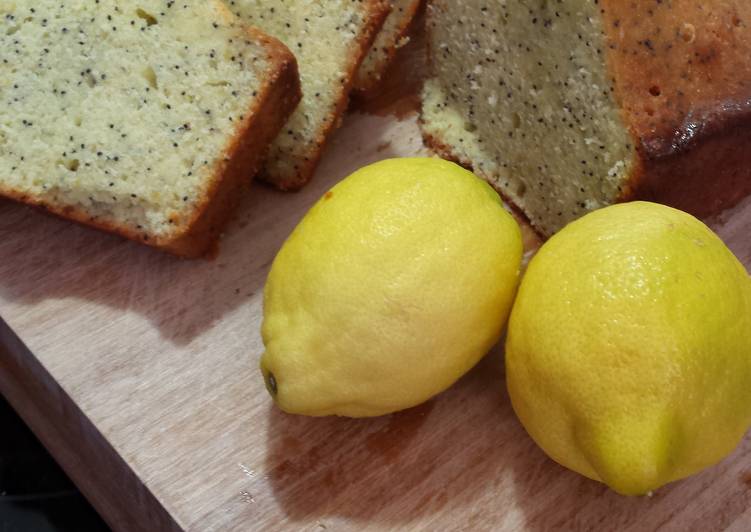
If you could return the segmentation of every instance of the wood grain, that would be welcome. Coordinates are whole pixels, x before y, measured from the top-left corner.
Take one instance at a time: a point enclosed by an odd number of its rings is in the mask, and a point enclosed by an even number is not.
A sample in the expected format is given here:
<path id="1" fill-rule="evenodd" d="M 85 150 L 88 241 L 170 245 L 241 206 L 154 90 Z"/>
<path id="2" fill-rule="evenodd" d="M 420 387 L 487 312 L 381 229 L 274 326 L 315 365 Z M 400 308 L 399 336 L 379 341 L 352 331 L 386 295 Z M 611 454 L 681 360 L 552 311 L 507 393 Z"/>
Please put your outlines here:
<path id="1" fill-rule="evenodd" d="M 38 360 L 4 322 L 0 319 L 0 389 L 6 397 L 10 398 L 13 406 L 42 441 L 54 449 L 57 460 L 63 465 L 70 475 L 78 478 L 87 498 L 94 503 L 114 530 L 178 530 L 177 526 L 169 515 L 80 409 L 44 369 Z M 141 509 L 134 513 L 133 508 Z"/>
<path id="2" fill-rule="evenodd" d="M 497 348 L 453 387 L 425 405 L 397 414 L 369 420 L 311 419 L 280 413 L 268 398 L 257 366 L 263 347 L 259 335 L 263 283 L 274 254 L 308 207 L 334 183 L 361 165 L 387 157 L 424 154 L 414 112 L 401 118 L 351 114 L 329 147 L 313 183 L 297 194 L 282 194 L 257 184 L 226 231 L 218 258 L 213 261 L 181 261 L 112 236 L 49 218 L 5 201 L 0 206 L 0 313 L 31 349 L 27 351 L 7 333 L 1 334 L 0 387 L 116 530 L 138 530 L 388 530 L 747 530 L 751 529 L 751 441 L 747 438 L 730 458 L 696 476 L 661 489 L 653 497 L 625 498 L 552 462 L 533 443 L 514 417 L 504 386 L 502 352 Z M 751 265 L 751 199 L 712 223 L 746 265 Z"/>

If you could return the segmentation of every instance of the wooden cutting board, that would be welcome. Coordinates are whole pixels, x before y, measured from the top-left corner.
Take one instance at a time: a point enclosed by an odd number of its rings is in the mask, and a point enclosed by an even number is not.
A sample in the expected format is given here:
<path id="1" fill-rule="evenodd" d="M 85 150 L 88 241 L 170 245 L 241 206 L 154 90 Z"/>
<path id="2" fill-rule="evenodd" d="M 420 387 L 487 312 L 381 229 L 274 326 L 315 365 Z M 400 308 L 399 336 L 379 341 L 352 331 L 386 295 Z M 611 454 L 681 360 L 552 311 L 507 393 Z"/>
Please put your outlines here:
<path id="1" fill-rule="evenodd" d="M 218 257 L 212 261 L 182 261 L 141 246 L 45 216 L 8 202 L 0 202 L 0 313 L 25 344 L 6 327 L 0 326 L 0 388 L 114 529 L 121 530 L 541 530 L 751 530 L 751 439 L 747 438 L 732 456 L 705 472 L 657 491 L 652 497 L 625 498 L 552 462 L 534 445 L 514 416 L 504 385 L 502 352 L 497 348 L 455 386 L 421 407 L 372 420 L 313 419 L 283 414 L 269 401 L 257 365 L 263 348 L 259 334 L 263 285 L 270 263 L 282 243 L 309 206 L 333 184 L 361 165 L 388 157 L 425 154 L 413 114 L 400 101 L 374 103 L 368 107 L 400 115 L 351 114 L 333 140 L 311 185 L 298 194 L 283 194 L 256 185 L 227 230 Z M 751 267 L 751 199 L 712 223 L 745 264 Z"/>

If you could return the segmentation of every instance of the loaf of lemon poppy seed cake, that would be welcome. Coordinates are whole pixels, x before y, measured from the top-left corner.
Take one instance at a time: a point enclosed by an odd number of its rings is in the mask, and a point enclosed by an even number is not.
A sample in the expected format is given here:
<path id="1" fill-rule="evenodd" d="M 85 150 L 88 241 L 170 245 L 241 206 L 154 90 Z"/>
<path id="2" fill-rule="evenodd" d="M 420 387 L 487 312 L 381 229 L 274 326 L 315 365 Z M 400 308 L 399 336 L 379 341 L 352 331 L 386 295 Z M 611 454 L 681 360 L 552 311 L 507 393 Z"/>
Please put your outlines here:
<path id="1" fill-rule="evenodd" d="M 433 0 L 428 7 L 428 30 L 432 76 L 426 82 L 422 97 L 422 126 L 425 139 L 441 154 L 471 167 L 523 211 L 540 234 L 549 235 L 586 212 L 617 201 L 643 199 L 666 203 L 700 216 L 716 213 L 751 193 L 751 2 L 740 0 L 697 2 L 687 0 L 635 3 L 616 0 L 577 0 L 528 3 L 517 0 Z"/>
<path id="2" fill-rule="evenodd" d="M 282 190 L 293 190 L 302 187 L 312 177 L 327 138 L 337 127 L 348 103 L 348 98 L 356 72 L 389 11 L 388 0 L 227 0 L 229 8 L 241 19 L 278 38 L 290 48 L 298 59 L 303 92 L 302 101 L 273 143 L 261 177 Z"/>
<path id="3" fill-rule="evenodd" d="M 354 84 L 354 90 L 361 92 L 373 91 L 399 48 L 408 42 L 408 36 L 409 30 L 422 3 L 422 0 L 391 0 L 391 11 L 359 69 Z"/>
<path id="4" fill-rule="evenodd" d="M 294 56 L 278 41 L 240 23 L 219 0 L 39 0 L 32 2 L 0 0 L 0 195 L 45 208 L 54 213 L 185 256 L 199 256 L 211 246 L 237 197 L 237 192 L 257 170 L 270 143 L 300 98 L 299 80 Z"/>

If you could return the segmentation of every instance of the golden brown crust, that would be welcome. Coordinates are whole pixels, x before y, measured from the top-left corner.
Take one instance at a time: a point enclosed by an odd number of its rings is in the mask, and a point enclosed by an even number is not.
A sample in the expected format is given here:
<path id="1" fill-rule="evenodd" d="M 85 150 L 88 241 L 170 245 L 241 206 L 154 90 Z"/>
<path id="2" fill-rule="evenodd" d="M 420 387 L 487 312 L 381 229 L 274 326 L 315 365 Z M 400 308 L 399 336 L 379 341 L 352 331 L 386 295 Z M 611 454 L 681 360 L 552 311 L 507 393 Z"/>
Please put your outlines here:
<path id="1" fill-rule="evenodd" d="M 307 156 L 305 164 L 297 169 L 295 173 L 286 177 L 276 176 L 273 179 L 262 171 L 259 177 L 282 191 L 295 191 L 300 189 L 311 179 L 320 159 L 326 140 L 341 124 L 342 117 L 348 105 L 350 92 L 358 69 L 390 11 L 390 4 L 385 0 L 365 0 L 368 17 L 368 21 L 352 49 L 351 61 L 343 76 L 343 81 L 336 89 L 339 93 L 336 106 L 323 123 L 314 143 L 314 147 Z"/>
<path id="2" fill-rule="evenodd" d="M 301 92 L 296 60 L 293 55 L 281 42 L 254 29 L 247 29 L 251 38 L 265 43 L 271 63 L 276 65 L 273 74 L 265 80 L 252 107 L 228 144 L 223 160 L 219 162 L 214 170 L 214 177 L 190 219 L 184 225 L 185 229 L 165 238 L 156 238 L 127 226 L 120 225 L 92 216 L 84 210 L 70 206 L 51 204 L 40 198 L 32 197 L 17 190 L 1 190 L 2 195 L 14 200 L 34 206 L 61 217 L 89 226 L 100 229 L 188 258 L 198 257 L 207 254 L 218 237 L 223 226 L 239 198 L 240 190 L 247 185 L 262 163 L 269 145 L 288 118 L 301 98 Z"/>
<path id="3" fill-rule="evenodd" d="M 624 119 L 634 139 L 638 157 L 628 188 L 620 200 L 645 199 L 666 203 L 700 216 L 707 216 L 732 205 L 751 191 L 751 151 L 745 148 L 751 136 L 751 3 L 746 0 L 719 0 L 709 4 L 690 0 L 675 0 L 651 3 L 648 9 L 636 9 L 631 1 L 606 0 L 601 3 L 608 46 L 607 57 Z"/>
<path id="4" fill-rule="evenodd" d="M 707 4 L 690 0 L 673 0 L 651 4 L 648 9 L 635 9 L 632 3 L 619 0 L 604 0 L 602 4 L 608 49 L 609 66 L 615 80 L 617 92 L 626 120 L 650 157 L 657 157 L 688 149 L 697 135 L 702 135 L 704 128 L 713 126 L 709 121 L 723 121 L 726 116 L 733 120 L 736 113 L 749 114 L 751 87 L 751 5 L 747 0 L 718 0 Z"/>
<path id="5" fill-rule="evenodd" d="M 417 14 L 424 4 L 424 0 L 413 0 L 405 11 L 405 15 L 398 27 L 397 33 L 393 44 L 383 49 L 384 57 L 377 63 L 374 75 L 360 75 L 359 70 L 355 77 L 353 90 L 366 97 L 378 86 L 382 75 L 391 63 L 399 47 L 399 42 L 403 39 L 408 36 L 413 29 L 418 18 Z"/>

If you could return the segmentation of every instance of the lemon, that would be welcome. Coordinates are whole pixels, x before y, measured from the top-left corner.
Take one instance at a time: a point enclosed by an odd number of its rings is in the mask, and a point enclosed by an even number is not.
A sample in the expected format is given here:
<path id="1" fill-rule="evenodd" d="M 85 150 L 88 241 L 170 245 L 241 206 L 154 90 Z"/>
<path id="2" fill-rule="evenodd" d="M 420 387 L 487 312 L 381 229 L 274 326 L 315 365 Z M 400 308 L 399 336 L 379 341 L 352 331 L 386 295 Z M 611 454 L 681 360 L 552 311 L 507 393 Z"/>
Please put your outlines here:
<path id="1" fill-rule="evenodd" d="M 543 245 L 530 264 L 521 284 L 510 320 L 506 346 L 507 384 L 513 407 L 529 434 L 553 460 L 590 478 L 604 482 L 620 494 L 635 495 L 645 493 L 718 462 L 736 446 L 751 423 L 751 283 L 745 269 L 715 234 L 698 220 L 678 210 L 644 201 L 604 208 L 573 222 Z"/>
<path id="2" fill-rule="evenodd" d="M 473 366 L 498 340 L 508 316 L 518 282 L 522 251 L 520 227 L 504 208 L 496 191 L 471 173 L 448 161 L 424 158 L 402 158 L 383 161 L 360 169 L 327 192 L 309 211 L 284 244 L 273 263 L 265 287 L 262 335 L 266 350 L 260 364 L 269 392 L 284 411 L 310 415 L 375 416 L 417 405 L 445 389 Z"/>

